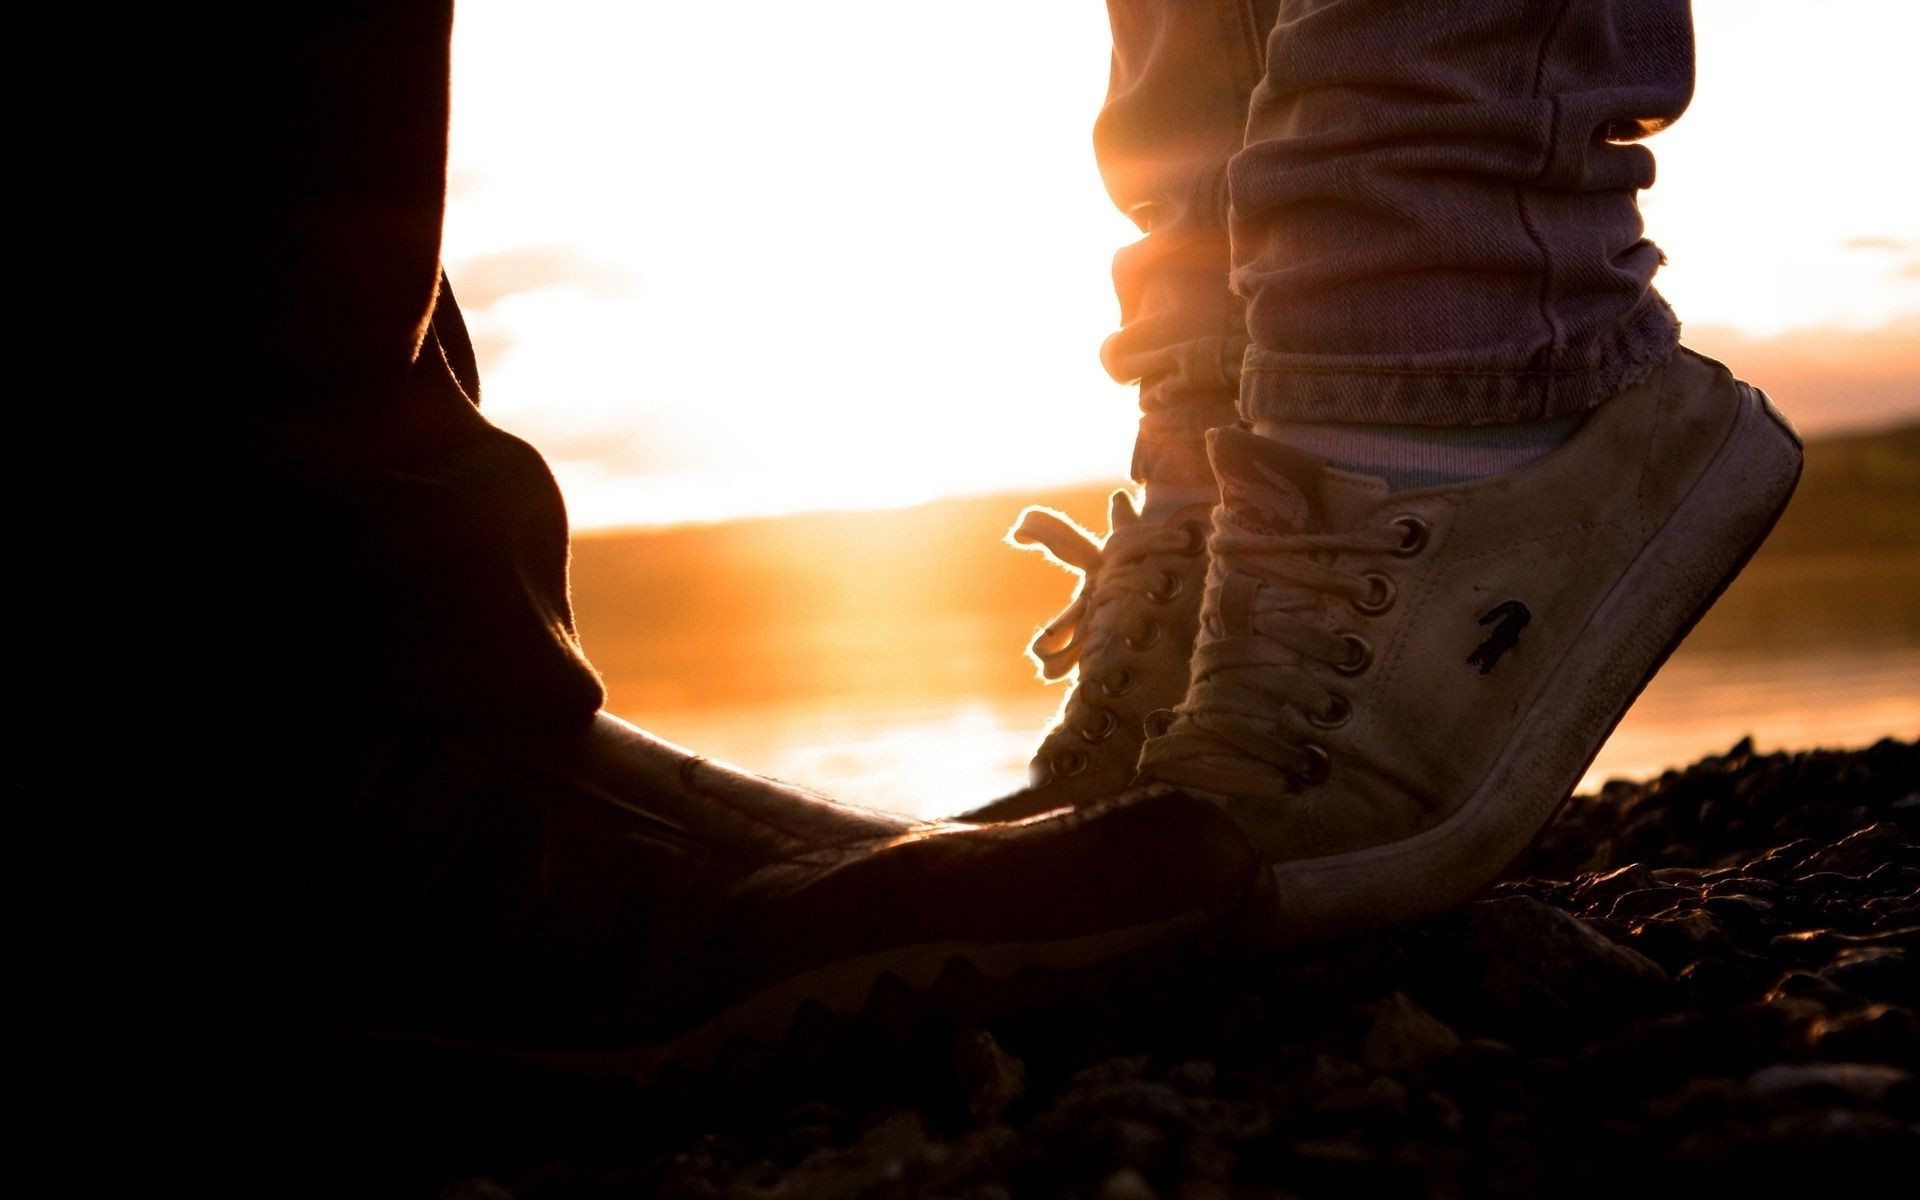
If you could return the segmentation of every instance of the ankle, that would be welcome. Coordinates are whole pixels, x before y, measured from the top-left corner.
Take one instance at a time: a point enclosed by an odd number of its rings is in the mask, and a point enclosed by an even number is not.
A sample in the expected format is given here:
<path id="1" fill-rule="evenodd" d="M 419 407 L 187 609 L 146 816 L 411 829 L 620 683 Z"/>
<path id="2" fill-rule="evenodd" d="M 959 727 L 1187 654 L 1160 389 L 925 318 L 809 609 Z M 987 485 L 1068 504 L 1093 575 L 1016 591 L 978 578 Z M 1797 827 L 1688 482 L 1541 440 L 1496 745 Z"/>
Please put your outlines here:
<path id="1" fill-rule="evenodd" d="M 1463 483 L 1504 474 L 1544 457 L 1565 442 L 1585 419 L 1586 413 L 1543 421 L 1488 425 L 1436 426 L 1302 422 L 1257 422 L 1253 428 L 1256 433 L 1326 459 L 1342 470 L 1383 478 L 1393 492 Z"/>
<path id="2" fill-rule="evenodd" d="M 1219 498 L 1218 485 L 1210 479 L 1206 482 L 1170 482 L 1149 480 L 1144 484 L 1140 511 L 1141 519 L 1151 522 L 1164 522 L 1181 510 L 1196 505 L 1215 505 Z"/>

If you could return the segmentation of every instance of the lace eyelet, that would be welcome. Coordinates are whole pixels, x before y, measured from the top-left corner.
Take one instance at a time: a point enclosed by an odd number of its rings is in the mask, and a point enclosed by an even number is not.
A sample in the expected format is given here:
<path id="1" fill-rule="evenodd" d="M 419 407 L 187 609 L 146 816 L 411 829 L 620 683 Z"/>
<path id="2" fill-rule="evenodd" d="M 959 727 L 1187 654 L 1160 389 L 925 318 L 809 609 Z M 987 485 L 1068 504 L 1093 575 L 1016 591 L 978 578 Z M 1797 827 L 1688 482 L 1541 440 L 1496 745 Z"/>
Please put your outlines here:
<path id="1" fill-rule="evenodd" d="M 1178 551 L 1183 555 L 1191 557 L 1199 554 L 1204 550 L 1209 532 L 1206 526 L 1196 521 L 1191 521 L 1181 524 L 1180 529 L 1187 535 L 1187 543 Z"/>
<path id="2" fill-rule="evenodd" d="M 1402 542 L 1392 553 L 1402 557 L 1411 557 L 1420 553 L 1428 543 L 1430 532 L 1430 525 L 1420 517 L 1409 514 L 1404 514 L 1394 518 L 1389 524 L 1402 530 Z"/>
<path id="3" fill-rule="evenodd" d="M 1177 711 L 1170 709 L 1156 709 L 1149 713 L 1142 724 L 1148 737 L 1159 737 L 1165 735 L 1178 718 Z"/>
<path id="4" fill-rule="evenodd" d="M 1086 770 L 1089 763 L 1088 755 L 1078 750 L 1069 750 L 1055 758 L 1053 768 L 1057 776 L 1063 778 L 1077 776 Z"/>
<path id="5" fill-rule="evenodd" d="M 1137 682 L 1137 678 L 1133 672 L 1123 667 L 1112 678 L 1099 681 L 1099 685 L 1104 694 L 1110 697 L 1120 697 L 1131 691 Z"/>
<path id="6" fill-rule="evenodd" d="M 1325 748 L 1316 743 L 1306 743 L 1298 747 L 1308 759 L 1307 769 L 1292 776 L 1303 785 L 1313 785 L 1325 782 L 1331 775 L 1331 758 Z"/>
<path id="7" fill-rule="evenodd" d="M 1396 597 L 1396 588 L 1392 578 L 1380 572 L 1367 572 L 1362 577 L 1370 584 L 1369 595 L 1365 598 L 1350 601 L 1351 607 L 1361 615 L 1377 616 L 1391 608 Z"/>
<path id="8" fill-rule="evenodd" d="M 1352 718 L 1353 708 L 1347 698 L 1337 693 L 1331 693 L 1331 702 L 1324 712 L 1307 714 L 1307 719 L 1310 724 L 1322 729 L 1333 729 L 1344 725 Z"/>
<path id="9" fill-rule="evenodd" d="M 1349 651 L 1347 659 L 1340 663 L 1334 664 L 1333 669 L 1339 674 L 1349 676 L 1357 675 L 1366 670 L 1371 663 L 1373 653 L 1371 645 L 1360 635 L 1350 632 L 1344 632 L 1338 636 L 1347 644 Z"/>
<path id="10" fill-rule="evenodd" d="M 1159 622 L 1149 618 L 1144 623 L 1138 632 L 1126 635 L 1123 640 L 1127 647 L 1136 651 L 1144 651 L 1158 642 L 1162 633 L 1162 628 Z"/>
<path id="11" fill-rule="evenodd" d="M 1118 721 L 1112 710 L 1099 709 L 1100 721 L 1092 728 L 1080 729 L 1078 733 L 1082 741 L 1092 745 L 1106 740 L 1117 729 Z"/>
<path id="12" fill-rule="evenodd" d="M 1162 571 L 1159 583 L 1153 588 L 1145 592 L 1148 598 L 1158 604 L 1164 604 L 1171 601 L 1181 593 L 1184 588 L 1184 580 L 1178 575 L 1170 571 Z"/>

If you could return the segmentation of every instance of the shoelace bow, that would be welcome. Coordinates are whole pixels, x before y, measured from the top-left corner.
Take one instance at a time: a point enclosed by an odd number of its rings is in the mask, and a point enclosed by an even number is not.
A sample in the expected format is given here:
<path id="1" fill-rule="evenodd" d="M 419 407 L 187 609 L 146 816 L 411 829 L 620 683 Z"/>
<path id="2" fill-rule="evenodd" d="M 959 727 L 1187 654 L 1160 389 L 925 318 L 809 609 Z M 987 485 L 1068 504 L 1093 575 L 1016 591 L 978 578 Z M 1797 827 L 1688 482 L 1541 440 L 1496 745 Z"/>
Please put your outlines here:
<path id="1" fill-rule="evenodd" d="M 1054 510 L 1036 506 L 1024 510 L 1008 537 L 1016 545 L 1043 550 L 1051 559 L 1083 576 L 1071 603 L 1036 635 L 1028 649 L 1044 680 L 1056 681 L 1080 665 L 1081 684 L 1068 704 L 1071 711 L 1082 698 L 1088 683 L 1098 681 L 1108 697 L 1120 695 L 1124 687 L 1098 670 L 1114 645 L 1140 651 L 1148 648 L 1123 621 L 1143 598 L 1167 602 L 1184 586 L 1181 574 L 1166 564 L 1167 557 L 1197 555 L 1204 538 L 1192 522 L 1174 526 L 1140 520 L 1124 491 L 1112 498 L 1112 530 L 1103 543 L 1090 532 Z M 1072 725 L 1070 711 L 1060 730 Z"/>
<path id="2" fill-rule="evenodd" d="M 1350 702 L 1307 665 L 1313 661 L 1345 674 L 1359 674 L 1370 660 L 1371 650 L 1357 635 L 1337 630 L 1339 614 L 1328 605 L 1330 599 L 1377 611 L 1392 600 L 1391 580 L 1381 574 L 1331 566 L 1340 553 L 1374 556 L 1409 551 L 1404 528 L 1380 527 L 1336 533 L 1268 534 L 1247 531 L 1218 518 L 1209 546 L 1212 563 L 1188 696 L 1170 727 L 1145 745 L 1142 773 L 1158 780 L 1229 795 L 1285 793 L 1324 779 L 1330 766 L 1325 750 L 1299 729 L 1301 719 L 1324 728 L 1340 724 L 1351 714 Z"/>

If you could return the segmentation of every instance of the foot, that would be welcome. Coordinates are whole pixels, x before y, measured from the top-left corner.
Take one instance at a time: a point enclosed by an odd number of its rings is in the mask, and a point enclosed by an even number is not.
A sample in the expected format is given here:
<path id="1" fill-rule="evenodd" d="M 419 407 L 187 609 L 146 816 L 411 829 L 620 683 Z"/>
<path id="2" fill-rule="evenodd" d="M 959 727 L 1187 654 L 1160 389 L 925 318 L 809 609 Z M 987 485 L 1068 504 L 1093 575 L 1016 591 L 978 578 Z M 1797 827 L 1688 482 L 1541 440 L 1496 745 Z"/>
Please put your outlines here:
<path id="1" fill-rule="evenodd" d="M 1278 884 L 1277 939 L 1296 944 L 1430 916 L 1473 897 L 1527 846 L 1567 796 L 1637 693 L 1763 540 L 1794 488 L 1802 462 L 1798 437 L 1762 395 L 1714 363 L 1683 349 L 1642 384 L 1600 406 L 1558 450 L 1507 474 L 1455 485 L 1392 493 L 1381 479 L 1337 470 L 1295 448 L 1232 428 L 1209 435 L 1221 493 L 1191 690 L 1169 730 L 1145 746 L 1141 776 L 1214 799 L 1248 831 Z"/>
<path id="2" fill-rule="evenodd" d="M 852 1016 L 883 977 L 895 977 L 937 1009 L 948 966 L 964 961 L 992 985 L 1027 969 L 1080 970 L 1196 933 L 1265 888 L 1245 835 L 1207 803 L 1164 789 L 1087 811 L 1004 827 L 920 823 L 841 805 L 698 758 L 603 714 L 579 735 L 522 742 L 419 737 L 370 757 L 362 789 L 304 835 L 298 872 L 262 865 L 281 887 L 282 910 L 266 915 L 271 936 L 249 947 L 246 986 L 259 992 L 239 1009 L 270 1029 L 351 1029 L 405 1042 L 424 1038 L 550 1061 L 589 1063 L 645 1080 L 671 1062 L 700 1066 L 732 1036 L 778 1045 L 805 1004 Z"/>
<path id="3" fill-rule="evenodd" d="M 1149 714 L 1176 705 L 1187 691 L 1188 663 L 1198 626 L 1211 502 L 1186 506 L 1157 522 L 1138 516 L 1126 491 L 1116 491 L 1110 503 L 1110 532 L 1104 544 L 1057 512 L 1039 507 L 1027 509 L 1009 536 L 1017 543 L 1045 549 L 1058 563 L 1084 574 L 1072 604 L 1039 633 L 1028 650 L 1046 681 L 1057 681 L 1078 669 L 1075 685 L 1065 700 L 1059 721 L 1045 736 L 1029 767 L 1029 786 L 970 813 L 963 820 L 1013 821 L 1054 809 L 1081 807 L 1123 791 L 1134 776 Z"/>

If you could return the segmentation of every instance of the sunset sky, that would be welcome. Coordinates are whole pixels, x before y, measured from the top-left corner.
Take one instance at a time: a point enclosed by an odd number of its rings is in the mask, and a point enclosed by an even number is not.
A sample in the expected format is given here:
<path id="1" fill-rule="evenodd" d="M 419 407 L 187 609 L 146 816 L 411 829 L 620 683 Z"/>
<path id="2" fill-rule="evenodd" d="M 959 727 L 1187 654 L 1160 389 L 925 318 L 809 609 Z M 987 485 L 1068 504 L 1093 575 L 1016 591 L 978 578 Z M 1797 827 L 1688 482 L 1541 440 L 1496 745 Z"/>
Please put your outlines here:
<path id="1" fill-rule="evenodd" d="M 1133 397 L 1099 370 L 1096 349 L 1116 319 L 1108 259 L 1136 234 L 1104 197 L 1088 135 L 1107 77 L 1105 8 L 1095 0 L 983 0 L 958 8 L 875 0 L 669 5 L 651 2 L 460 0 L 455 30 L 452 177 L 444 256 L 481 350 L 488 414 L 536 443 L 556 466 L 577 528 L 647 525 L 806 509 L 891 506 L 943 496 L 1122 476 L 1133 431 Z M 1658 284 L 1683 315 L 1691 344 L 1731 360 L 1812 432 L 1920 417 L 1920 163 L 1913 154 L 1913 47 L 1920 42 L 1920 9 L 1905 0 L 1698 0 L 1700 87 L 1687 118 L 1653 141 L 1661 182 L 1642 199 L 1651 234 L 1671 259 Z"/>

